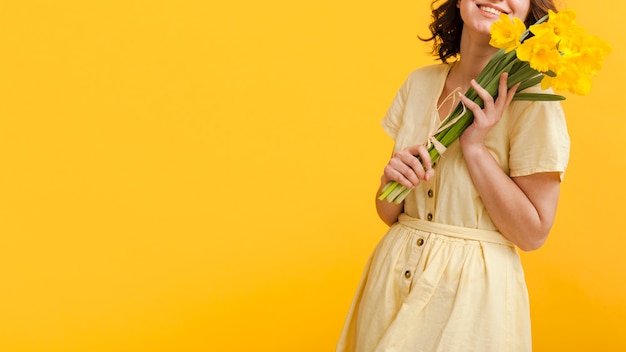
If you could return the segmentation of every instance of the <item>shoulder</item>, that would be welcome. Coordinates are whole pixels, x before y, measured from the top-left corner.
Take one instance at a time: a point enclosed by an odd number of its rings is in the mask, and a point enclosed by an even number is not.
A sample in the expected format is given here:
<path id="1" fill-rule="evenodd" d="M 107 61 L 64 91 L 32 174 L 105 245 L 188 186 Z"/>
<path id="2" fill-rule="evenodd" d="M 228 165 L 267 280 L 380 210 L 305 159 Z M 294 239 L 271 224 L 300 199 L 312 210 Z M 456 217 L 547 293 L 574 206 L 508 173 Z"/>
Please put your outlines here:
<path id="1" fill-rule="evenodd" d="M 431 91 L 433 87 L 444 81 L 449 70 L 449 64 L 433 64 L 419 68 L 418 68 L 410 72 L 403 85 L 403 90 L 408 91 L 423 91 L 421 90 Z"/>
<path id="2" fill-rule="evenodd" d="M 562 145 L 569 145 L 569 138 L 566 118 L 560 101 L 535 101 L 521 100 L 512 102 L 507 112 L 506 122 L 511 140 L 517 139 L 530 141 L 537 146 L 549 144 L 555 142 Z M 531 87 L 523 92 L 528 93 L 553 94 L 553 90 L 542 90 L 538 87 Z"/>
<path id="3" fill-rule="evenodd" d="M 562 106 L 560 101 L 546 101 L 524 100 L 512 101 L 509 108 L 509 112 L 513 119 L 530 115 L 543 115 L 563 117 L 564 114 Z M 526 89 L 521 93 L 548 94 L 554 94 L 554 91 L 550 89 L 546 90 L 542 90 L 538 85 Z"/>
<path id="4" fill-rule="evenodd" d="M 433 64 L 416 69 L 411 72 L 408 77 L 406 81 L 413 82 L 418 81 L 423 84 L 425 79 L 438 79 L 442 77 L 442 75 L 447 75 L 449 68 L 449 64 Z"/>

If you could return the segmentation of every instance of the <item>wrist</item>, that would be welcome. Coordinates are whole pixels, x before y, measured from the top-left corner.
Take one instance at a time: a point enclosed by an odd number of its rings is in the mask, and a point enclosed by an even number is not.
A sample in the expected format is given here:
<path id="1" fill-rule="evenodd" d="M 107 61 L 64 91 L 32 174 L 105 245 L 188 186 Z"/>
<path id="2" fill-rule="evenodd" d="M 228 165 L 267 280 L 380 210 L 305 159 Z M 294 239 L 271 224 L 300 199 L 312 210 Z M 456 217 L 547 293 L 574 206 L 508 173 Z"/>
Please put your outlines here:
<path id="1" fill-rule="evenodd" d="M 480 158 L 490 153 L 488 151 L 484 143 L 462 143 L 461 146 L 464 158 L 469 159 Z"/>

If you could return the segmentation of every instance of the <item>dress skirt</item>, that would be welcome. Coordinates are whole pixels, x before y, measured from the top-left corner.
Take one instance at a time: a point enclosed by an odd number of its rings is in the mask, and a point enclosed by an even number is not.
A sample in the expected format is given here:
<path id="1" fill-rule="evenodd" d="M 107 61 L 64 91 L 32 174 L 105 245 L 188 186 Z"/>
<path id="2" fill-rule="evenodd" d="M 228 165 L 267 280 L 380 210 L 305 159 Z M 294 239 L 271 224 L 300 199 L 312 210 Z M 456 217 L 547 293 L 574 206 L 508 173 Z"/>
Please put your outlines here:
<path id="1" fill-rule="evenodd" d="M 402 214 L 378 245 L 368 261 L 350 309 L 336 351 L 379 352 L 435 352 L 474 351 L 487 352 L 532 351 L 528 296 L 522 267 L 516 247 L 498 232 L 465 228 L 416 219 Z"/>

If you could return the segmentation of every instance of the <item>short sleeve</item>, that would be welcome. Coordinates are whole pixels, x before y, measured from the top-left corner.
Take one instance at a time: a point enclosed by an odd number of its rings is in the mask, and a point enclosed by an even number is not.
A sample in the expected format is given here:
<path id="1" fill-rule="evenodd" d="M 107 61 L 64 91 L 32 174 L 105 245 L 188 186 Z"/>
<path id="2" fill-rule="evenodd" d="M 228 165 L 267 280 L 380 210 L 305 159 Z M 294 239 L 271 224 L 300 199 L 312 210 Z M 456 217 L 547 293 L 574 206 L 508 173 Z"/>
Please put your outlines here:
<path id="1" fill-rule="evenodd" d="M 406 80 L 397 93 L 392 103 L 384 117 L 381 123 L 384 130 L 391 138 L 395 140 L 398 135 L 401 126 L 408 95 L 409 86 L 409 80 Z"/>
<path id="2" fill-rule="evenodd" d="M 559 102 L 532 101 L 522 105 L 524 109 L 518 114 L 510 132 L 510 157 L 509 161 L 510 173 L 512 177 L 529 175 L 540 172 L 559 172 L 562 179 L 569 160 L 570 142 L 563 110 Z"/>

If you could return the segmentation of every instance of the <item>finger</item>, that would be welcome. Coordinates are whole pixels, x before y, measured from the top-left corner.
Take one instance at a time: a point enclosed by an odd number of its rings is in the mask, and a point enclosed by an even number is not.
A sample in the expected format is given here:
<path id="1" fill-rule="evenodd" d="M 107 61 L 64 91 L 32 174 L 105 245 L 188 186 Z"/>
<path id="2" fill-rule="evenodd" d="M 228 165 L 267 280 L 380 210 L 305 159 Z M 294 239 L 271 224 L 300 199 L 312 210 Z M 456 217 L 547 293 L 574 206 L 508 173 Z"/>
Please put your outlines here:
<path id="1" fill-rule="evenodd" d="M 408 176 L 388 165 L 383 172 L 388 180 L 392 180 L 397 182 L 403 186 L 411 189 L 415 187 L 419 183 L 419 179 L 411 170 L 412 176 L 409 173 Z M 407 167 L 407 169 L 411 169 Z"/>
<path id="2" fill-rule="evenodd" d="M 427 180 L 427 171 L 432 169 L 432 161 L 428 152 L 428 149 L 423 145 L 411 146 L 407 151 L 412 155 L 411 160 L 407 160 L 407 164 L 410 165 L 413 170 L 420 180 Z"/>
<path id="3" fill-rule="evenodd" d="M 459 91 L 459 95 L 461 100 L 467 109 L 468 109 L 473 112 L 474 116 L 480 115 L 483 114 L 482 109 L 480 106 L 470 99 L 461 93 Z"/>
<path id="4" fill-rule="evenodd" d="M 410 159 L 416 159 L 415 157 L 407 153 L 398 152 L 394 156 L 389 162 L 385 170 L 386 175 L 391 179 L 395 180 L 402 184 L 403 186 L 411 188 L 418 184 L 420 179 L 419 177 L 411 166 L 406 163 L 414 161 Z"/>
<path id="5" fill-rule="evenodd" d="M 508 79 L 508 74 L 509 73 L 505 72 L 501 74 L 499 82 L 498 101 L 497 99 L 496 104 L 500 101 L 502 101 L 502 97 L 505 100 L 502 102 L 506 102 L 508 95 L 507 83 Z"/>
<path id="6" fill-rule="evenodd" d="M 424 169 L 417 158 L 413 154 L 406 153 L 402 155 L 400 160 L 402 163 L 401 171 L 405 178 L 407 178 L 415 187 L 423 177 Z"/>
<path id="7" fill-rule="evenodd" d="M 513 98 L 515 94 L 517 87 L 519 87 L 519 83 L 518 83 L 509 89 L 507 88 L 508 84 L 508 72 L 503 72 L 500 77 L 499 86 L 498 97 L 496 101 L 496 106 L 502 109 L 509 105 Z"/>
<path id="8" fill-rule="evenodd" d="M 407 151 L 411 154 L 417 156 L 419 156 L 421 160 L 421 165 L 423 169 L 428 169 L 432 168 L 432 161 L 428 152 L 428 150 L 425 146 L 420 144 L 421 145 L 415 145 L 408 148 Z"/>
<path id="9" fill-rule="evenodd" d="M 421 160 L 424 170 L 428 170 L 432 169 L 432 160 L 428 151 L 428 147 L 427 149 L 425 145 L 420 145 L 418 149 L 418 154 Z"/>
<path id="10" fill-rule="evenodd" d="M 475 79 L 470 80 L 470 84 L 474 89 L 478 95 L 483 101 L 486 108 L 487 107 L 493 105 L 494 101 L 494 100 L 490 93 L 487 91 L 481 86 L 478 83 Z"/>
<path id="11" fill-rule="evenodd" d="M 522 82 L 520 82 L 511 87 L 508 92 L 507 99 L 505 106 L 505 107 L 509 105 L 513 99 L 521 83 Z"/>
<path id="12" fill-rule="evenodd" d="M 426 173 L 424 179 L 427 181 L 431 179 L 434 175 L 435 173 L 435 169 L 428 169 Z"/>
<path id="13" fill-rule="evenodd" d="M 405 175 L 408 173 L 412 173 L 416 175 L 418 179 L 423 179 L 425 172 L 425 168 L 418 158 L 414 155 L 408 153 L 404 155 L 403 155 L 401 160 L 410 170 L 410 172 L 406 171 Z"/>

